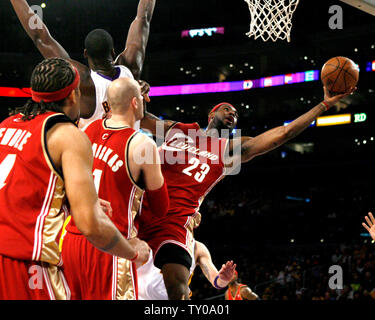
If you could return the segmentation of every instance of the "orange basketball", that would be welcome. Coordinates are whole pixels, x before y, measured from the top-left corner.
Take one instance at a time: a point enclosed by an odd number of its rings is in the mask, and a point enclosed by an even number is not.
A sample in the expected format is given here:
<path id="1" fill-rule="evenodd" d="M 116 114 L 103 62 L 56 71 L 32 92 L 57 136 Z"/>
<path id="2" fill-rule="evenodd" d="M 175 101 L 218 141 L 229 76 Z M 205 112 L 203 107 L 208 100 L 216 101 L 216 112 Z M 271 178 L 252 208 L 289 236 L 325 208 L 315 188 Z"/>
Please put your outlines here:
<path id="1" fill-rule="evenodd" d="M 350 87 L 355 87 L 358 81 L 359 77 L 359 70 L 357 65 L 350 59 L 345 57 L 338 56 L 330 59 L 323 65 L 321 72 L 321 79 L 323 84 L 329 91 L 332 95 L 343 93 L 349 90 Z"/>

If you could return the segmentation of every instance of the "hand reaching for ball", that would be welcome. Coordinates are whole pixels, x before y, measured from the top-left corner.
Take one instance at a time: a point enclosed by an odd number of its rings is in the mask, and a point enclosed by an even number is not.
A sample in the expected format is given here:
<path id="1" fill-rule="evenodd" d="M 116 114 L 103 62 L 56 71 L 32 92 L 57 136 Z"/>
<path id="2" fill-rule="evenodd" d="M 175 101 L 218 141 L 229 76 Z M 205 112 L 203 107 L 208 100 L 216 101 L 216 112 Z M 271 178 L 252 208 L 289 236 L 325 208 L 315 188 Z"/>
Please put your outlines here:
<path id="1" fill-rule="evenodd" d="M 327 103 L 329 107 L 331 107 L 341 100 L 349 95 L 353 94 L 357 89 L 357 87 L 350 87 L 347 91 L 347 92 L 341 94 L 337 94 L 333 95 L 325 86 L 323 87 L 324 91 L 324 99 L 325 103 Z"/>

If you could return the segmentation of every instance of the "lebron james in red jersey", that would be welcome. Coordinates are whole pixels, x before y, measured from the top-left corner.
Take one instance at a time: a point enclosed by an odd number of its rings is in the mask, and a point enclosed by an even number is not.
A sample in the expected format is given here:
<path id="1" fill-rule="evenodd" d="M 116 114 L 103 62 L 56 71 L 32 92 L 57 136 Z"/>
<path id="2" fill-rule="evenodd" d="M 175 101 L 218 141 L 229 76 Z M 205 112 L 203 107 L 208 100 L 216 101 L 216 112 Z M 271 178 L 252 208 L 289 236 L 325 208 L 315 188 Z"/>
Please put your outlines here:
<path id="1" fill-rule="evenodd" d="M 100 198 L 110 202 L 113 211 L 111 219 L 123 236 L 131 240 L 138 234 L 135 218 L 141 211 L 143 195 L 147 193 L 151 210 L 155 215 L 162 216 L 168 211 L 169 203 L 167 188 L 160 167 L 160 161 L 155 142 L 143 134 L 133 129 L 134 123 L 143 117 L 143 99 L 140 86 L 135 80 L 122 78 L 112 82 L 108 90 L 108 97 L 112 112 L 112 119 L 98 120 L 89 125 L 85 131 L 91 142 L 94 156 L 93 171 L 95 185 Z M 64 263 L 64 272 L 72 292 L 72 299 L 87 300 L 132 300 L 137 299 L 137 280 L 135 263 L 129 260 L 111 256 L 98 250 L 87 241 L 75 226 L 73 219 L 67 228 L 67 233 L 63 241 L 62 252 Z M 151 158 L 140 162 L 139 156 L 150 151 Z"/>
<path id="2" fill-rule="evenodd" d="M 70 63 L 63 59 L 54 58 L 45 60 L 34 69 L 31 80 L 32 97 L 24 107 L 16 111 L 22 112 L 3 121 L 0 126 L 0 299 L 70 299 L 70 292 L 60 267 L 62 262 L 58 246 L 58 240 L 66 215 L 68 204 L 73 212 L 78 229 L 96 246 L 109 253 L 118 255 L 124 258 L 132 258 L 135 254 L 134 243 L 129 243 L 120 233 L 100 207 L 91 172 L 92 158 L 90 144 L 86 136 L 72 123 L 79 118 L 80 78 L 78 72 Z M 146 249 L 141 255 L 148 256 Z"/>
<path id="3" fill-rule="evenodd" d="M 220 103 L 209 112 L 209 123 L 206 131 L 200 129 L 198 124 L 184 124 L 171 121 L 162 121 L 148 112 L 141 123 L 141 127 L 149 130 L 152 134 L 165 140 L 160 149 L 163 173 L 166 178 L 170 196 L 170 208 L 167 214 L 167 218 L 156 220 L 147 217 L 147 204 L 141 217 L 140 238 L 148 242 L 155 255 L 154 264 L 162 271 L 169 299 L 180 299 L 188 297 L 188 287 L 189 269 L 191 265 L 191 244 L 193 237 L 193 229 L 199 225 L 200 221 L 199 206 L 204 197 L 225 174 L 238 171 L 241 163 L 248 162 L 256 156 L 269 152 L 296 136 L 305 129 L 321 114 L 341 99 L 352 92 L 354 88 L 350 89 L 347 93 L 331 97 L 324 87 L 324 101 L 286 126 L 277 127 L 255 137 L 239 137 L 228 139 L 220 137 L 222 129 L 231 130 L 237 125 L 238 111 L 230 103 Z"/>

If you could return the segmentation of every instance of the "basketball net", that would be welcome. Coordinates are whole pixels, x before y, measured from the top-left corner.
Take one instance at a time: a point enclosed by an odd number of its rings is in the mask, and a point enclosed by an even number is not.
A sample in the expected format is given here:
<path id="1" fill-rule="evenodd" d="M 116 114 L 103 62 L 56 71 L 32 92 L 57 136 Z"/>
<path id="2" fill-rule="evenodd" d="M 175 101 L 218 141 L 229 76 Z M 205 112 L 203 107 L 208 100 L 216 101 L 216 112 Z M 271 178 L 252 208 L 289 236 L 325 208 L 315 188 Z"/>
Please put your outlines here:
<path id="1" fill-rule="evenodd" d="M 275 42 L 279 39 L 283 40 L 287 39 L 290 43 L 290 34 L 292 26 L 292 20 L 293 14 L 297 7 L 299 0 L 243 0 L 248 4 L 251 18 L 250 25 L 250 30 L 246 35 L 255 39 L 261 37 L 263 41 L 267 41 L 270 39 Z"/>

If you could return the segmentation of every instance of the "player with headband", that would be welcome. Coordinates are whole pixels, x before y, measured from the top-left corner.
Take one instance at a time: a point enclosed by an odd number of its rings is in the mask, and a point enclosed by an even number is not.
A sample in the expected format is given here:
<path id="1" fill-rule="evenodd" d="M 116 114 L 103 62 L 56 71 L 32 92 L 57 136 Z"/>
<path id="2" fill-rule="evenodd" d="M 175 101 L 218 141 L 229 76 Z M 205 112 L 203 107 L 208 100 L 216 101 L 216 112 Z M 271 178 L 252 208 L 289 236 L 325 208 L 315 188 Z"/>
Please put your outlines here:
<path id="1" fill-rule="evenodd" d="M 24 107 L 16 109 L 17 114 L 4 120 L 0 125 L 0 166 L 1 170 L 0 193 L 0 300 L 55 299 L 70 299 L 70 290 L 61 269 L 62 261 L 58 245 L 58 241 L 68 210 L 69 205 L 78 229 L 93 245 L 107 253 L 127 259 L 131 259 L 139 253 L 135 262 L 144 263 L 148 257 L 148 246 L 138 239 L 126 240 L 116 227 L 101 209 L 95 189 L 92 173 L 93 155 L 91 145 L 86 135 L 72 123 L 79 117 L 80 87 L 79 73 L 68 61 L 58 58 L 43 60 L 34 70 L 31 79 L 32 97 Z"/>
<path id="2" fill-rule="evenodd" d="M 150 113 L 146 113 L 146 117 L 141 121 L 141 127 L 150 131 L 153 135 L 163 139 L 164 143 L 159 149 L 162 161 L 162 170 L 167 182 L 170 199 L 170 207 L 166 217 L 161 219 L 151 219 L 147 213 L 147 201 L 145 201 L 143 213 L 141 217 L 139 237 L 149 244 L 154 253 L 154 260 L 155 266 L 162 270 L 163 276 L 168 293 L 169 299 L 180 299 L 188 294 L 188 281 L 192 258 L 193 229 L 199 226 L 201 218 L 199 211 L 200 206 L 207 193 L 227 174 L 233 173 L 239 170 L 239 164 L 247 162 L 255 157 L 266 153 L 278 147 L 298 135 L 305 129 L 319 116 L 340 100 L 353 92 L 354 87 L 344 94 L 331 96 L 324 87 L 324 100 L 316 106 L 286 126 L 280 126 L 267 131 L 255 137 L 240 137 L 228 139 L 220 136 L 223 128 L 230 132 L 237 126 L 238 112 L 230 103 L 223 102 L 210 109 L 208 116 L 208 127 L 204 132 L 197 123 L 186 124 L 169 120 L 161 120 Z"/>

